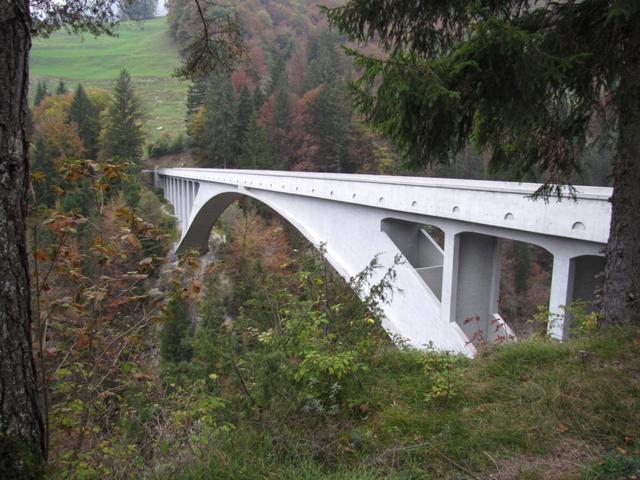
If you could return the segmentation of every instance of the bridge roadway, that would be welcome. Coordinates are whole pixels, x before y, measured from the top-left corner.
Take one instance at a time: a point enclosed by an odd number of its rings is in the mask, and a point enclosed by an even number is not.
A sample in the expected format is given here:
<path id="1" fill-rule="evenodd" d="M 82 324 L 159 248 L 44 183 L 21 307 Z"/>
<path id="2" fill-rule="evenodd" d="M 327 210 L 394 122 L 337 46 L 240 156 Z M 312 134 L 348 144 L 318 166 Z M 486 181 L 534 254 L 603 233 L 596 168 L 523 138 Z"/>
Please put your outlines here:
<path id="1" fill-rule="evenodd" d="M 384 313 L 383 325 L 390 334 L 399 336 L 418 348 L 430 344 L 436 349 L 475 354 L 471 338 L 494 341 L 512 332 L 498 315 L 500 276 L 500 240 L 508 239 L 531 243 L 547 250 L 553 257 L 548 333 L 558 339 L 568 338 L 569 326 L 562 307 L 577 299 L 592 301 L 604 263 L 603 250 L 608 238 L 611 212 L 610 203 L 611 189 L 602 187 L 577 187 L 576 199 L 531 200 L 530 195 L 540 186 L 536 184 L 415 177 L 187 168 L 167 168 L 154 170 L 155 183 L 173 206 L 182 232 L 177 248 L 178 252 L 190 249 L 206 250 L 211 227 L 229 204 L 244 196 L 255 198 L 273 209 L 290 222 L 315 246 L 324 245 L 324 256 L 345 279 L 357 275 L 377 254 L 383 267 L 392 266 L 394 256 L 400 253 L 405 263 L 396 267 L 395 294 L 382 308 Z"/>

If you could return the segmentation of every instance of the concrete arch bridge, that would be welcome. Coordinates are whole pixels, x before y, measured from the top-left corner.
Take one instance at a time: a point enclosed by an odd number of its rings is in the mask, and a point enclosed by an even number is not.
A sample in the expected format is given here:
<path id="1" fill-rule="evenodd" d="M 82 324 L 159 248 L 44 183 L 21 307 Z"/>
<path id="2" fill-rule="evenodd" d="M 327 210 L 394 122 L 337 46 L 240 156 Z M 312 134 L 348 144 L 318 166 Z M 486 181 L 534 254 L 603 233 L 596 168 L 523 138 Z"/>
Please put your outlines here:
<path id="1" fill-rule="evenodd" d="M 529 197 L 540 185 L 505 182 L 391 176 L 184 168 L 169 168 L 154 170 L 155 185 L 163 189 L 165 197 L 174 207 L 182 234 L 177 247 L 178 252 L 193 249 L 206 250 L 211 228 L 219 216 L 230 204 L 243 196 L 255 198 L 272 208 L 291 223 L 315 246 L 324 245 L 324 256 L 345 279 L 357 275 L 377 254 L 383 267 L 392 266 L 395 255 L 400 254 L 406 262 L 396 267 L 396 288 L 400 290 L 383 309 L 383 325 L 390 333 L 404 338 L 412 345 L 419 347 L 432 343 L 435 348 L 473 355 L 475 350 L 470 340 L 479 333 L 489 342 L 512 331 L 498 316 L 500 273 L 500 240 L 510 239 L 540 246 L 554 256 L 549 309 L 554 314 L 548 327 L 550 335 L 561 340 L 568 337 L 568 325 L 562 307 L 577 299 L 593 300 L 598 274 L 604 267 L 603 250 L 608 238 L 611 212 L 610 204 L 611 188 L 577 187 L 577 200 L 534 201 Z M 434 239 L 430 229 L 424 226 L 438 227 L 444 234 L 443 247 Z"/>

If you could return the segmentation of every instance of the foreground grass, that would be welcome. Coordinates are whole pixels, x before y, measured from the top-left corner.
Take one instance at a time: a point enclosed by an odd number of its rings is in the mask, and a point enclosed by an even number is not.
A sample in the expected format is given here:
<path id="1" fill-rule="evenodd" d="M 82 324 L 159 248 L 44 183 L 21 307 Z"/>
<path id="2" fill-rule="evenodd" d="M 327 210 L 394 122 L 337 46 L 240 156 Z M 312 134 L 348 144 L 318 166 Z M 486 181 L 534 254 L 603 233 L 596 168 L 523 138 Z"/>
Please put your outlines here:
<path id="1" fill-rule="evenodd" d="M 453 359 L 447 382 L 433 375 L 429 354 L 388 350 L 379 353 L 358 397 L 351 398 L 341 413 L 330 415 L 260 413 L 243 419 L 230 432 L 220 433 L 209 446 L 162 478 L 196 479 L 215 478 L 254 479 L 466 479 L 470 478 L 587 480 L 629 478 L 640 469 L 640 443 L 637 438 L 640 425 L 640 330 L 616 329 L 600 337 L 573 341 L 563 345 L 539 339 L 498 347 L 482 353 L 475 360 Z"/>
<path id="2" fill-rule="evenodd" d="M 177 49 L 168 36 L 165 18 L 157 18 L 139 23 L 125 23 L 120 26 L 117 37 L 81 35 L 69 35 L 64 32 L 58 32 L 45 39 L 39 38 L 34 41 L 31 57 L 31 93 L 35 91 L 36 82 L 46 79 L 50 91 L 54 90 L 59 80 L 63 80 L 71 90 L 80 82 L 87 87 L 111 89 L 122 68 L 129 70 L 147 114 L 147 125 L 152 137 L 163 131 L 175 132 L 182 130 L 185 110 L 186 83 L 171 76 L 179 63 Z"/>

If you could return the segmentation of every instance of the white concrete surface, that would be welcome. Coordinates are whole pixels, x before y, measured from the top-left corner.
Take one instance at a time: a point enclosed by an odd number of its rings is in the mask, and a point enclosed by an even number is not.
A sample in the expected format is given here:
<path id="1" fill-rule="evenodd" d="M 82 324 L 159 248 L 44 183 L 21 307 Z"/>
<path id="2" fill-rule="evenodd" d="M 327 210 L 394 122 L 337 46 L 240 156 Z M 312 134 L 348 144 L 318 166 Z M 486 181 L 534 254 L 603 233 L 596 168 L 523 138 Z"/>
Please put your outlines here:
<path id="1" fill-rule="evenodd" d="M 562 317 L 550 327 L 550 334 L 559 339 L 567 338 L 568 327 L 562 320 L 563 306 L 574 299 L 575 269 L 570 268 L 574 258 L 583 257 L 578 291 L 585 293 L 594 285 L 593 272 L 601 262 L 593 257 L 601 256 L 609 234 L 611 189 L 600 187 L 577 187 L 576 201 L 570 199 L 543 201 L 529 198 L 540 185 L 501 182 L 409 177 L 269 171 L 174 168 L 155 170 L 156 185 L 164 190 L 165 196 L 174 206 L 182 234 L 177 250 L 205 249 L 210 231 L 217 218 L 229 204 L 243 196 L 253 197 L 269 206 L 289 221 L 316 246 L 325 245 L 325 257 L 346 279 L 363 270 L 376 254 L 384 266 L 391 266 L 395 254 L 402 254 L 407 261 L 396 269 L 396 294 L 384 308 L 384 327 L 392 334 L 403 337 L 413 345 L 421 347 L 431 343 L 437 349 L 474 354 L 475 348 L 470 344 L 471 328 L 464 321 L 471 315 L 480 317 L 475 323 L 491 340 L 491 323 L 496 314 L 499 283 L 499 239 L 504 238 L 532 243 L 546 249 L 555 257 L 550 309 Z M 424 225 L 434 225 L 444 231 L 444 250 L 422 229 Z"/>

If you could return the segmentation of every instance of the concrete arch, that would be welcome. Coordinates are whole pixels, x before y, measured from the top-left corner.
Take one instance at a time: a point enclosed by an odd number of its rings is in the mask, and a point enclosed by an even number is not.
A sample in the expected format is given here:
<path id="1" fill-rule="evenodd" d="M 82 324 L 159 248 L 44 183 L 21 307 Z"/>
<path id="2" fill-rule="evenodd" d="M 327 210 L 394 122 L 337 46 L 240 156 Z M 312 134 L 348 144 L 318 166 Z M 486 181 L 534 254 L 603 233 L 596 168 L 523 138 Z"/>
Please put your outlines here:
<path id="1" fill-rule="evenodd" d="M 317 248 L 323 245 L 323 255 L 339 274 L 347 280 L 362 271 L 377 254 L 382 267 L 371 280 L 371 284 L 375 284 L 386 269 L 392 265 L 394 257 L 402 253 L 380 228 L 383 210 L 360 206 L 356 207 L 340 202 L 332 202 L 333 213 L 324 212 L 327 206 L 325 202 L 311 197 L 297 196 L 279 192 L 266 192 L 250 187 L 201 182 L 189 214 L 180 223 L 186 225 L 176 250 L 182 252 L 192 249 L 206 251 L 210 231 L 216 221 L 228 206 L 243 197 L 250 197 L 268 206 L 290 223 Z M 412 266 L 408 264 L 395 267 L 397 290 L 389 303 L 381 306 L 384 313 L 383 326 L 392 336 L 404 339 L 413 345 L 422 346 L 432 343 L 442 349 L 473 355 L 475 350 L 457 324 L 442 321 L 440 317 L 440 303 L 424 285 Z M 419 295 L 407 295 L 403 292 L 420 292 Z M 336 222 L 340 224 L 336 230 Z"/>
<path id="2" fill-rule="evenodd" d="M 255 199 L 272 209 L 298 230 L 307 240 L 317 248 L 322 247 L 322 241 L 314 236 L 304 225 L 279 206 L 254 194 L 247 188 L 240 191 L 229 191 L 215 194 L 207 200 L 195 211 L 190 219 L 189 227 L 184 233 L 176 248 L 176 253 L 181 253 L 193 249 L 201 252 L 207 249 L 207 244 L 211 230 L 224 211 L 233 203 L 245 197 Z M 335 257 L 325 252 L 324 256 L 334 269 L 346 277 L 346 268 Z M 200 203 L 196 198 L 196 204 Z"/>

